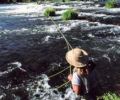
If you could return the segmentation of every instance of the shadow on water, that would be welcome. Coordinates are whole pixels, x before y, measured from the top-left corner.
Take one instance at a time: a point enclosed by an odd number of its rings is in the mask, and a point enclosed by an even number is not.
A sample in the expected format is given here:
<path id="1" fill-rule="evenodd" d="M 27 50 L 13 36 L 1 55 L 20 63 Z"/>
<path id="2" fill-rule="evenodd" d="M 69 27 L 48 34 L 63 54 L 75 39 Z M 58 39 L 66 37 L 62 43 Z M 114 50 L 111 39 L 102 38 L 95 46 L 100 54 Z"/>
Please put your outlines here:
<path id="1" fill-rule="evenodd" d="M 107 24 L 120 25 L 119 17 L 120 19 L 119 15 L 110 17 L 100 17 L 89 15 L 91 16 L 81 15 L 83 16 L 79 16 L 78 19 L 81 20 L 87 20 L 93 22 L 98 22 L 102 23 Z"/>

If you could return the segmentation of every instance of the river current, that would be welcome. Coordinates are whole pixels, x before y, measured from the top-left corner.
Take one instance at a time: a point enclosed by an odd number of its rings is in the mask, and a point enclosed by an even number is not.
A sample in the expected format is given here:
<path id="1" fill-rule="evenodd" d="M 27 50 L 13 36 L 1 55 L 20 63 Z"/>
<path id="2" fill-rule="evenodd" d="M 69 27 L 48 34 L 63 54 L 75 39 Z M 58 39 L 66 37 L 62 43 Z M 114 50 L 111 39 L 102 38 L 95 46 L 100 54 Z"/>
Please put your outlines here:
<path id="1" fill-rule="evenodd" d="M 48 77 L 52 75 L 69 66 L 65 59 L 65 54 L 68 50 L 64 38 L 57 32 L 56 27 L 49 18 L 45 18 L 42 13 L 43 9 L 47 4 L 43 4 L 39 5 L 30 3 L 31 4 L 6 4 L 0 5 L 0 100 L 75 100 L 76 96 L 72 91 L 69 84 L 65 85 L 63 89 L 59 90 L 55 87 L 59 87 L 63 83 L 67 82 L 67 75 L 69 74 L 69 70 L 67 70 L 63 73 L 59 75 L 52 78 Z M 58 16 L 54 17 L 53 18 L 58 25 L 60 29 L 64 34 L 67 39 L 73 47 L 79 47 L 85 49 L 89 54 L 91 58 L 95 61 L 96 65 L 95 70 L 97 74 L 97 79 L 102 87 L 103 91 L 108 91 L 112 90 L 118 92 L 120 87 L 120 26 L 111 24 L 105 24 L 98 22 L 91 22 L 87 20 L 70 20 L 67 22 L 61 21 L 58 13 Z M 63 8 L 69 7 L 67 3 L 67 5 L 63 5 Z M 54 4 L 50 5 L 58 6 Z"/>

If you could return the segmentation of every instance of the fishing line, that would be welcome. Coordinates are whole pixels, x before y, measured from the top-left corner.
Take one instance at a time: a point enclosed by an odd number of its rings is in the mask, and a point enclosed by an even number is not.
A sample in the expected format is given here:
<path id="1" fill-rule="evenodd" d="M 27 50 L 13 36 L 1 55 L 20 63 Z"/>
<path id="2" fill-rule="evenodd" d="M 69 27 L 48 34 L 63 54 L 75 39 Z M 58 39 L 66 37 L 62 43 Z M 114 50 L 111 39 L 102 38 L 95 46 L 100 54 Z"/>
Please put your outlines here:
<path id="1" fill-rule="evenodd" d="M 51 78 L 60 74 L 67 70 L 69 67 L 66 68 L 62 70 L 57 73 L 56 73 L 52 75 L 48 77 Z"/>
<path id="2" fill-rule="evenodd" d="M 71 45 L 65 36 L 59 28 L 57 24 L 55 22 L 52 17 L 49 16 L 49 17 L 55 26 L 56 26 L 57 30 L 61 35 L 64 39 L 68 48 L 68 50 L 73 49 L 72 45 Z"/>
<path id="3" fill-rule="evenodd" d="M 56 27 L 58 32 L 59 32 L 64 39 L 66 43 L 68 50 L 68 51 L 72 49 L 73 49 L 72 45 L 71 45 L 65 36 L 59 28 L 57 24 L 55 22 L 52 17 L 49 16 L 49 17 L 53 23 Z M 70 64 L 69 69 L 70 67 L 70 74 L 72 74 L 72 69 Z"/>

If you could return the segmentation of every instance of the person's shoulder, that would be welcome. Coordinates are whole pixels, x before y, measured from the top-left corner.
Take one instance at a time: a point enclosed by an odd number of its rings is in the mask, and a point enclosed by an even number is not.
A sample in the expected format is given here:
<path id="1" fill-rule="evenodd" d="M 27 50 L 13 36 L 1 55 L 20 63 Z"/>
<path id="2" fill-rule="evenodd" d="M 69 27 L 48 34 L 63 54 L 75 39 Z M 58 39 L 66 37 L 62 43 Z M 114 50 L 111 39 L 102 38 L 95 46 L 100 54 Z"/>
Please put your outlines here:
<path id="1" fill-rule="evenodd" d="M 79 79 L 81 77 L 79 76 L 78 76 L 77 72 L 74 72 L 73 74 L 73 78 L 75 78 Z"/>
<path id="2" fill-rule="evenodd" d="M 76 85 L 80 85 L 81 83 L 80 84 L 80 79 L 78 75 L 77 76 L 77 72 L 75 72 L 74 74 L 73 72 L 72 84 Z"/>
<path id="3" fill-rule="evenodd" d="M 78 72 L 73 72 L 73 76 L 78 76 L 77 73 Z"/>

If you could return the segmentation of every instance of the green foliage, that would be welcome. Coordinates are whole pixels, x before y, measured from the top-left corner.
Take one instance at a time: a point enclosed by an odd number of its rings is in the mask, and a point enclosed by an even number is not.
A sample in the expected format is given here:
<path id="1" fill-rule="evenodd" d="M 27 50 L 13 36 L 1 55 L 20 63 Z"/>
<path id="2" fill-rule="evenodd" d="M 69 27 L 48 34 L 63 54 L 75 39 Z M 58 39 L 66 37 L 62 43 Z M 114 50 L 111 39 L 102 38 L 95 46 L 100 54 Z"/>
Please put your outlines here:
<path id="1" fill-rule="evenodd" d="M 49 16 L 55 16 L 55 9 L 51 7 L 49 7 L 45 9 L 44 14 L 44 15 L 48 17 Z"/>
<path id="2" fill-rule="evenodd" d="M 114 8 L 116 4 L 116 0 L 109 0 L 105 3 L 105 7 L 108 8 Z"/>
<path id="3" fill-rule="evenodd" d="M 115 93 L 109 92 L 107 94 L 106 92 L 103 96 L 103 100 L 120 100 L 120 96 L 116 95 Z"/>
<path id="4" fill-rule="evenodd" d="M 67 9 L 62 15 L 62 19 L 65 20 L 77 19 L 78 17 L 78 15 L 76 11 L 71 8 L 69 9 Z"/>

